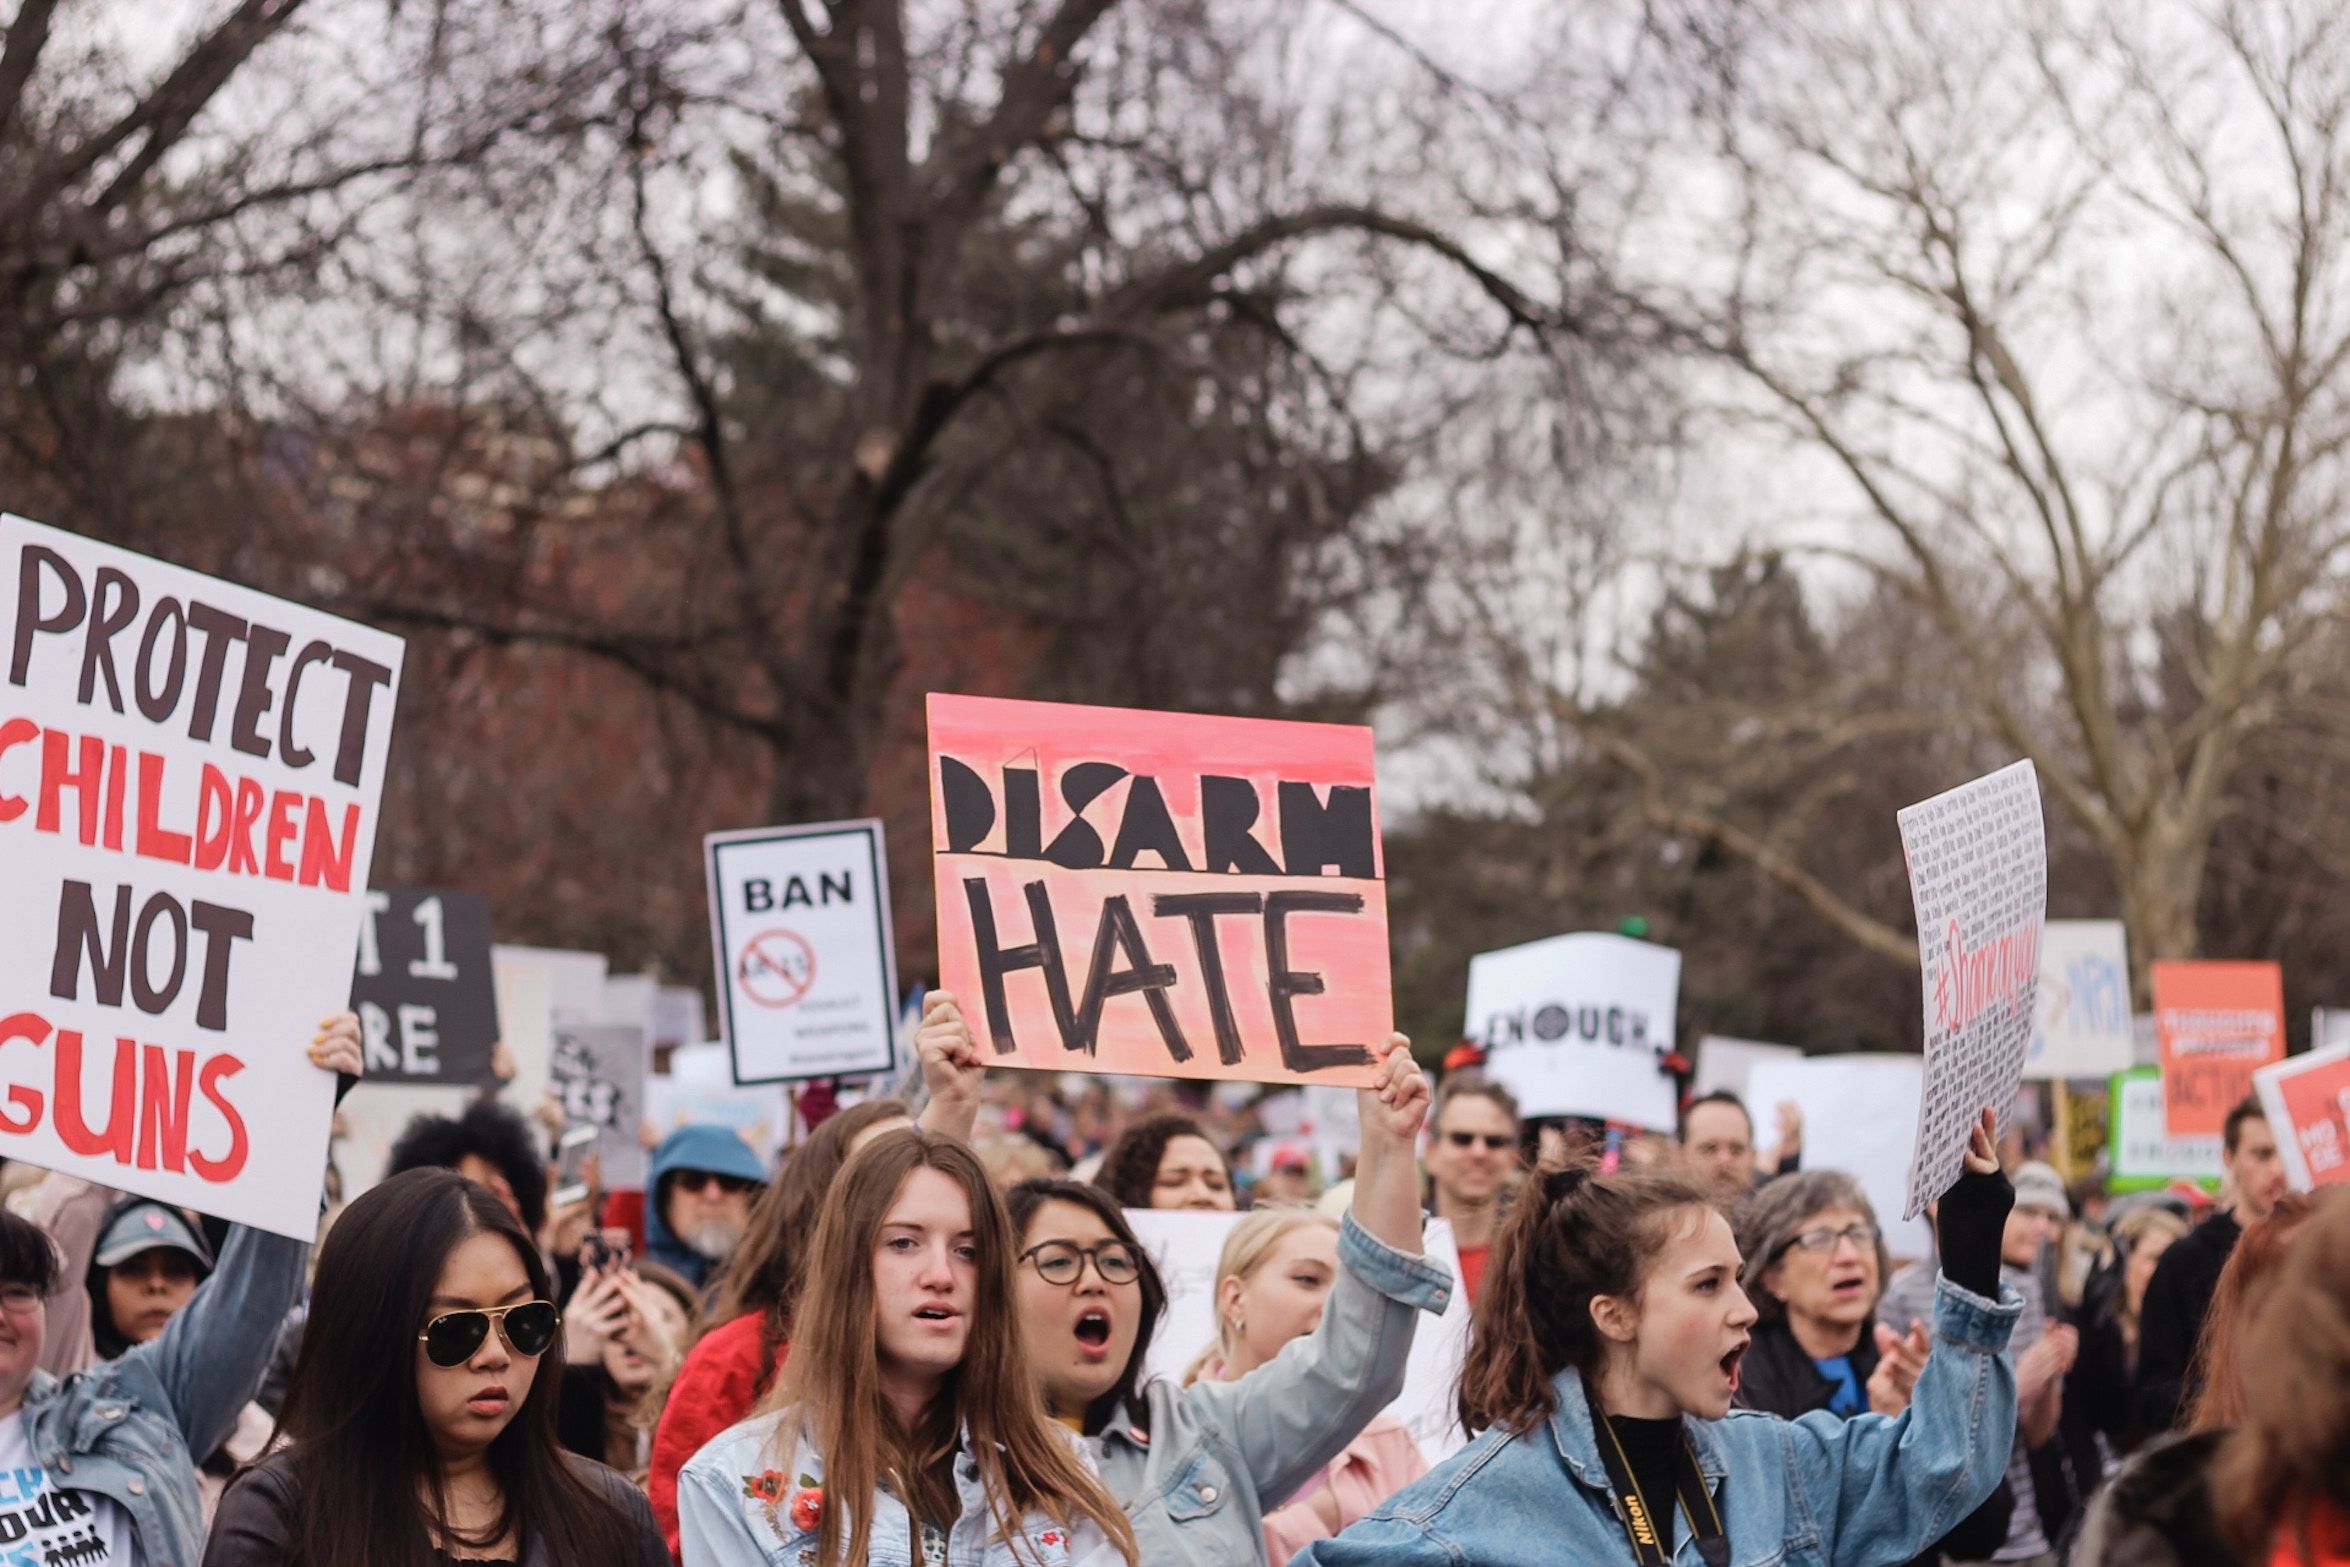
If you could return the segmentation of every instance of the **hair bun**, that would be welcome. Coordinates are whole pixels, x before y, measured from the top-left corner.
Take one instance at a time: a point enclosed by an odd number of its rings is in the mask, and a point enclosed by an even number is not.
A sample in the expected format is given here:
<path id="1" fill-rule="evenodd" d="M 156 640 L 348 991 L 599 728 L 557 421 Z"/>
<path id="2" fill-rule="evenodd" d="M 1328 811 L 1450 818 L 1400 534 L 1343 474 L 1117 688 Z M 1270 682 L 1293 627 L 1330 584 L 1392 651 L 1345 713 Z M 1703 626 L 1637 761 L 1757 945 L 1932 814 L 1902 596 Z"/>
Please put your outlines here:
<path id="1" fill-rule="evenodd" d="M 1589 1166 L 1579 1163 L 1548 1173 L 1544 1178 L 1543 1187 L 1546 1200 L 1551 1203 L 1559 1202 L 1579 1189 L 1591 1177 Z"/>

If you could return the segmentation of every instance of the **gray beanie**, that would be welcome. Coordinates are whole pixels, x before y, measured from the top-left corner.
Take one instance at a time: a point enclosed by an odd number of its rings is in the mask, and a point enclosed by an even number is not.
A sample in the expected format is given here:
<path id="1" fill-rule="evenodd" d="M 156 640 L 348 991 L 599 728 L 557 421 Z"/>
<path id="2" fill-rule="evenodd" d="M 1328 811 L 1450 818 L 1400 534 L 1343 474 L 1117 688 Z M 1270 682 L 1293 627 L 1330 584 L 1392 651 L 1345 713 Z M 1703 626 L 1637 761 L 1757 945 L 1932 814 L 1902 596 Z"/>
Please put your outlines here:
<path id="1" fill-rule="evenodd" d="M 2016 1208 L 2032 1207 L 2053 1211 L 2063 1220 L 2070 1221 L 2072 1212 L 2062 1177 L 2052 1166 L 2040 1161 L 2028 1161 L 2018 1166 L 2012 1177 Z"/>

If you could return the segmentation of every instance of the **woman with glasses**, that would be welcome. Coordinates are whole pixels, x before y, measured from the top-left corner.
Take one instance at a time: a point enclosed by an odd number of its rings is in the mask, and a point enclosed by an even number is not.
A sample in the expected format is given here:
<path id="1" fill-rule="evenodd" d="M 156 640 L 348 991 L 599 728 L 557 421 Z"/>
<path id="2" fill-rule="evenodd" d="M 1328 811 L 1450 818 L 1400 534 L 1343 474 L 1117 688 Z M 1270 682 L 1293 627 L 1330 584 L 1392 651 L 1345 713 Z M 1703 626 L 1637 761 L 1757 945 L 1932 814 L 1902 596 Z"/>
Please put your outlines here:
<path id="1" fill-rule="evenodd" d="M 1815 1170 L 1779 1176 L 1758 1189 L 1737 1211 L 1737 1243 L 1744 1259 L 1739 1280 L 1758 1315 L 1741 1365 L 1736 1404 L 1791 1420 L 1821 1410 L 1845 1419 L 1866 1411 L 1896 1417 L 1906 1409 L 1930 1349 L 1925 1327 L 1906 1324 L 1902 1333 L 1878 1322 L 1875 1315 L 1891 1263 L 1872 1206 L 1855 1178 L 1841 1171 Z M 1937 1548 L 1958 1560 L 1984 1560 L 2005 1543 L 2014 1499 L 2003 1484 Z"/>
<path id="2" fill-rule="evenodd" d="M 644 1499 L 612 1470 L 560 1450 L 554 1429 L 560 1367 L 545 1364 L 561 1327 L 544 1261 L 509 1209 L 491 1191 L 447 1169 L 418 1169 L 390 1178 L 355 1200 L 337 1221 L 320 1251 L 309 1320 L 279 1421 L 289 1445 L 245 1474 L 224 1498 L 203 1567 L 431 1567 L 458 1561 L 562 1567 L 589 1563 L 659 1567 L 668 1557 Z"/>
<path id="3" fill-rule="evenodd" d="M 1376 1087 L 1357 1092 L 1363 1132 L 1354 1195 L 1337 1246 L 1338 1273 L 1318 1328 L 1267 1364 L 1232 1381 L 1141 1383 L 1150 1340 L 1166 1303 L 1165 1289 L 1114 1200 L 1095 1188 L 1065 1181 L 1024 1181 L 1009 1197 L 1019 1261 L 1017 1299 L 1028 1358 L 1048 1410 L 1085 1437 L 1099 1473 L 1130 1519 L 1149 1567 L 1225 1567 L 1266 1561 L 1263 1515 L 1296 1497 L 1400 1393 L 1417 1311 L 1441 1312 L 1454 1285 L 1447 1272 L 1422 1257 L 1413 1145 L 1429 1104 L 1427 1085 L 1400 1034 L 1389 1041 Z"/>
<path id="4" fill-rule="evenodd" d="M 1048 1422 L 1034 1395 L 1014 1314 L 1011 1225 L 979 1159 L 959 1140 L 917 1130 L 884 1132 L 847 1160 L 810 1245 L 790 1356 L 759 1413 L 718 1435 L 683 1467 L 677 1487 L 685 1567 L 1041 1567 L 1137 1565 L 1133 1533 L 1071 1439 Z"/>

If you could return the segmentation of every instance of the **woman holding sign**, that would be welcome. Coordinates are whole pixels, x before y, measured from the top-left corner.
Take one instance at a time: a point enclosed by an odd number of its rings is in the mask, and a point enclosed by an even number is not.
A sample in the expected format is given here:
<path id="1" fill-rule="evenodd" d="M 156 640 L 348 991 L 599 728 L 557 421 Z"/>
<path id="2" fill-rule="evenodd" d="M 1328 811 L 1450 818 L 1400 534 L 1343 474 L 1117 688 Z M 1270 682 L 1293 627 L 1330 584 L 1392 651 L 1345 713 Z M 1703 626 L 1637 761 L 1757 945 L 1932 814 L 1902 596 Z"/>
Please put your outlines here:
<path id="1" fill-rule="evenodd" d="M 1420 1256 L 1420 1211 L 1413 1151 L 1430 1092 L 1401 1035 L 1391 1038 L 1376 1088 L 1358 1091 L 1363 1135 L 1353 1200 L 1337 1246 L 1338 1273 L 1318 1329 L 1271 1362 L 1233 1381 L 1138 1385 L 1166 1293 L 1116 1204 L 1096 1188 L 1063 1181 L 1026 1181 L 1011 1194 L 1019 1263 L 1018 1299 L 1028 1356 L 1049 1410 L 1086 1437 L 1098 1470 L 1132 1523 L 1149 1567 L 1225 1567 L 1266 1561 L 1262 1517 L 1316 1478 L 1401 1391 L 1417 1311 L 1442 1312 L 1454 1283 L 1444 1271 Z"/>
<path id="2" fill-rule="evenodd" d="M 1698 1188 L 1676 1173 L 1597 1176 L 1586 1166 L 1551 1169 L 1526 1183 L 1484 1282 L 1461 1388 L 1462 1418 L 1477 1439 L 1341 1536 L 1307 1546 L 1296 1567 L 1410 1567 L 1415 1564 L 1671 1563 L 1679 1538 L 1716 1567 L 1777 1552 L 1809 1567 L 1853 1567 L 1905 1560 L 1947 1531 L 1990 1493 L 2004 1470 L 2015 1421 L 2014 1375 L 2003 1348 L 2022 1304 L 2011 1294 L 1996 1303 L 2001 1229 L 2014 1195 L 1993 1154 L 1992 1112 L 1985 1110 L 1937 1220 L 1945 1272 L 1936 1304 L 1935 1344 L 1902 1415 L 1811 1413 L 1791 1422 L 1731 1408 L 1757 1313 L 1738 1284 L 1741 1259 L 1728 1225 Z"/>

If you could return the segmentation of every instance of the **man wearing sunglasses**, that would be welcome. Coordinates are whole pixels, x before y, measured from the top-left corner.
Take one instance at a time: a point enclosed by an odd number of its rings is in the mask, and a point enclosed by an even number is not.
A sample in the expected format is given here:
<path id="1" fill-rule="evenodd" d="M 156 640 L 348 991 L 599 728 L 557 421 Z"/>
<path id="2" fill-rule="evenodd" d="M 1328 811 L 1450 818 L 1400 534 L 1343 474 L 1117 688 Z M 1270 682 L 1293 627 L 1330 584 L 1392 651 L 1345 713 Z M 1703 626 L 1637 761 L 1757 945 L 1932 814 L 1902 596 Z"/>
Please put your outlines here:
<path id="1" fill-rule="evenodd" d="M 700 1290 L 745 1234 L 751 1207 L 766 1183 L 767 1173 L 756 1155 L 733 1129 L 716 1124 L 691 1124 L 670 1133 L 655 1150 L 650 1169 L 645 1256 L 678 1272 Z"/>
<path id="2" fill-rule="evenodd" d="M 1431 1185 L 1433 1213 L 1450 1223 L 1459 1256 L 1461 1285 L 1473 1303 L 1498 1228 L 1510 1183 L 1519 1166 L 1520 1119 L 1515 1099 L 1504 1087 L 1464 1073 L 1449 1074 L 1435 1100 L 1425 1166 Z"/>

